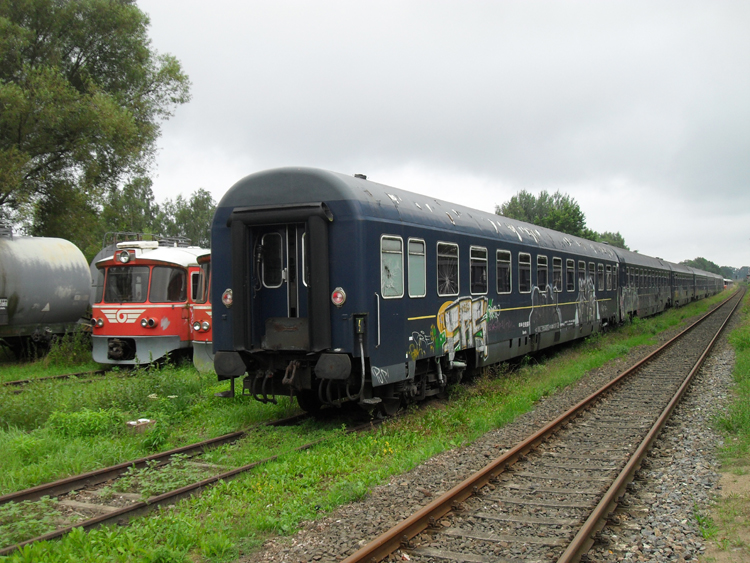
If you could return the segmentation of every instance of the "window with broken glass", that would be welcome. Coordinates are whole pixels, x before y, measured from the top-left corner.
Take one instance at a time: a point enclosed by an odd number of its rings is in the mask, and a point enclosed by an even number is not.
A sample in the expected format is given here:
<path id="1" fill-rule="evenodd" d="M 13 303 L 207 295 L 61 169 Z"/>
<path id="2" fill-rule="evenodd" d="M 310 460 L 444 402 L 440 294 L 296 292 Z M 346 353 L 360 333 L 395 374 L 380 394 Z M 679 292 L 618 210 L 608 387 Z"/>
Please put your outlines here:
<path id="1" fill-rule="evenodd" d="M 459 294 L 459 277 L 458 266 L 459 252 L 458 245 L 450 243 L 438 243 L 437 248 L 437 287 L 439 296 L 454 296 Z"/>
<path id="2" fill-rule="evenodd" d="M 399 237 L 383 236 L 381 239 L 381 293 L 383 298 L 398 298 L 403 296 L 404 292 L 403 261 L 403 240 Z"/>

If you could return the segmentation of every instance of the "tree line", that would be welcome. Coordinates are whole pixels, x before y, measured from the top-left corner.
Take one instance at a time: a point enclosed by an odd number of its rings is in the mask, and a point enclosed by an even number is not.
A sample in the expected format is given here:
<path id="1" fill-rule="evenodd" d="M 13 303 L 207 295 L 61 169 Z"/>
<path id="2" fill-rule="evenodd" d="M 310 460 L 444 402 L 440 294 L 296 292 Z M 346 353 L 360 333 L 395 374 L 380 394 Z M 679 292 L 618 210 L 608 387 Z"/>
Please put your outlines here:
<path id="1" fill-rule="evenodd" d="M 153 50 L 147 34 L 149 19 L 132 0 L 0 0 L 0 221 L 36 236 L 56 236 L 73 241 L 89 258 L 97 251 L 105 232 L 125 228 L 165 234 L 191 233 L 195 243 L 208 244 L 203 227 L 192 233 L 193 225 L 206 222 L 200 214 L 214 203 L 205 189 L 156 206 L 149 177 L 162 121 L 171 117 L 176 107 L 190 100 L 190 82 L 176 57 Z"/>

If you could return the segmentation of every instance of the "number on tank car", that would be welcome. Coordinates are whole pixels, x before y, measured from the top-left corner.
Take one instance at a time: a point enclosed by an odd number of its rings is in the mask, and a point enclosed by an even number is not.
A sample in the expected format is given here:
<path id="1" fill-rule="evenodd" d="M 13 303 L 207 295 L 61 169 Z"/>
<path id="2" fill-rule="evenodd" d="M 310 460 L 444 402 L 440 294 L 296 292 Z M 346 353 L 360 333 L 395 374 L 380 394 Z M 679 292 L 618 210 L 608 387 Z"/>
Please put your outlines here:
<path id="1" fill-rule="evenodd" d="M 518 325 L 519 328 L 529 328 L 530 326 L 530 321 L 526 321 L 524 322 L 519 322 Z"/>

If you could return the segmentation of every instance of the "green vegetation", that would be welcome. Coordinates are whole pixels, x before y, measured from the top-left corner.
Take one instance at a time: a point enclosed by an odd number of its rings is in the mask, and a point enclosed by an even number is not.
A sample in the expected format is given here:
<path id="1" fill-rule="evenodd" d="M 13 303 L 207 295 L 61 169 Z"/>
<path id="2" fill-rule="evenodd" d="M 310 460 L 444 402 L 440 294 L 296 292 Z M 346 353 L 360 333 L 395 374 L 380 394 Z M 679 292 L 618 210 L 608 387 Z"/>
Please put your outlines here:
<path id="1" fill-rule="evenodd" d="M 733 374 L 736 383 L 733 400 L 726 412 L 717 421 L 718 427 L 725 437 L 725 444 L 720 453 L 725 479 L 735 482 L 731 486 L 736 487 L 737 491 L 718 499 L 712 511 L 711 521 L 713 525 L 703 536 L 714 541 L 716 546 L 723 551 L 732 550 L 732 556 L 740 560 L 747 560 L 750 556 L 750 479 L 748 475 L 750 471 L 750 292 L 744 300 L 740 326 L 730 333 L 729 340 L 735 350 L 735 364 Z"/>
<path id="2" fill-rule="evenodd" d="M 134 521 L 132 527 L 104 527 L 87 533 L 75 532 L 58 541 L 26 547 L 7 561 L 228 561 L 259 546 L 269 534 L 291 534 L 301 522 L 363 497 L 373 487 L 412 468 L 441 451 L 467 444 L 491 429 L 504 425 L 533 408 L 537 401 L 578 380 L 589 371 L 625 354 L 634 347 L 654 343 L 656 334 L 702 312 L 723 295 L 651 319 L 639 320 L 619 329 L 567 347 L 553 358 L 539 356 L 525 360 L 513 371 L 506 364 L 494 373 L 485 373 L 470 385 L 453 388 L 448 403 L 411 409 L 407 417 L 387 422 L 375 431 L 355 435 L 317 421 L 295 427 L 255 427 L 244 441 L 209 452 L 201 461 L 224 467 L 238 467 L 276 454 L 280 457 L 226 483 L 218 484 L 198 496 Z M 213 375 L 203 376 L 188 366 L 143 371 L 123 379 L 114 374 L 94 383 L 34 387 L 34 396 L 41 399 L 39 406 L 6 395 L 2 401 L 0 449 L 13 453 L 0 460 L 0 477 L 5 492 L 47 479 L 63 465 L 69 474 L 128 459 L 144 453 L 227 432 L 288 412 L 289 406 L 263 406 L 243 396 L 229 401 L 212 397 L 218 388 Z M 161 477 L 151 468 L 133 472 L 120 488 L 140 483 L 153 495 L 184 478 L 191 465 L 178 463 Z M 129 419 L 143 416 L 157 420 L 155 428 L 142 436 L 121 431 L 117 412 Z M 82 428 L 73 435 L 65 436 L 62 421 L 74 421 Z M 323 440 L 311 450 L 295 451 L 297 446 L 316 439 Z M 45 390 L 56 400 L 44 400 Z M 5 400 L 17 401 L 6 409 Z"/>
<path id="3" fill-rule="evenodd" d="M 541 191 L 538 197 L 525 190 L 521 190 L 508 201 L 496 207 L 496 214 L 555 230 L 568 234 L 607 244 L 625 249 L 629 249 L 620 233 L 605 232 L 597 233 L 587 227 L 585 215 L 575 199 L 558 191 L 551 195 L 545 190 Z"/>

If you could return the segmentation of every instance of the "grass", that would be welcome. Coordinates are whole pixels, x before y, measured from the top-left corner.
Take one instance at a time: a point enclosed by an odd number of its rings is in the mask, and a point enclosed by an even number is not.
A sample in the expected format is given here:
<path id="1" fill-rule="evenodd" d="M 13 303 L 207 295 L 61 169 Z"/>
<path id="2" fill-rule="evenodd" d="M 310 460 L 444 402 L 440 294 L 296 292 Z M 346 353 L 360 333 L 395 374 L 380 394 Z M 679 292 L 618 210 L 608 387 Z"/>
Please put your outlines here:
<path id="1" fill-rule="evenodd" d="M 55 340 L 51 346 L 49 352 L 31 360 L 17 361 L 11 350 L 0 343 L 0 383 L 11 381 L 22 380 L 71 373 L 80 373 L 98 370 L 102 367 L 92 360 L 91 353 L 90 335 L 82 330 L 64 336 Z"/>
<path id="2" fill-rule="evenodd" d="M 679 325 L 685 318 L 705 311 L 714 298 L 648 320 L 641 320 L 568 347 L 555 357 L 539 356 L 522 362 L 518 369 L 501 368 L 476 379 L 472 385 L 452 388 L 449 401 L 440 408 L 413 408 L 407 417 L 385 423 L 376 431 L 354 435 L 312 421 L 298 427 L 256 428 L 246 441 L 208 453 L 206 462 L 236 467 L 275 454 L 281 457 L 231 481 L 214 486 L 198 496 L 134 521 L 131 527 L 103 527 L 87 533 L 74 532 L 56 542 L 35 544 L 9 557 L 7 561 L 212 561 L 229 561 L 258 547 L 269 534 L 292 534 L 302 521 L 312 519 L 350 501 L 361 499 L 375 486 L 414 467 L 438 453 L 471 442 L 489 430 L 502 426 L 530 410 L 539 399 L 578 381 L 589 371 L 626 354 L 634 347 L 653 343 L 659 332 Z M 79 466 L 103 463 L 102 458 L 128 459 L 155 446 L 144 442 L 151 436 L 134 436 L 120 430 L 119 416 L 153 418 L 164 422 L 158 448 L 236 429 L 258 420 L 278 416 L 284 407 L 263 406 L 240 396 L 231 401 L 213 399 L 213 376 L 204 377 L 186 366 L 159 370 L 146 370 L 134 377 L 89 383 L 84 394 L 73 387 L 42 407 L 16 405 L 0 413 L 0 422 L 13 415 L 17 423 L 5 425 L 0 440 L 0 449 L 11 448 L 26 460 L 17 464 L 0 459 L 0 479 L 6 489 L 19 488 L 26 472 L 41 475 L 68 458 L 80 457 Z M 296 446 L 321 437 L 323 442 L 304 452 L 293 451 Z M 132 478 L 148 480 L 155 491 L 161 485 L 144 470 Z M 80 429 L 71 435 L 66 421 L 77 421 Z M 67 449 L 67 454 L 56 456 L 57 448 Z M 27 414 L 15 414 L 17 408 L 29 409 Z M 57 462 L 46 462 L 51 455 Z"/>
<path id="3" fill-rule="evenodd" d="M 741 480 L 747 483 L 750 470 L 750 292 L 744 299 L 743 308 L 740 314 L 740 324 L 729 336 L 729 341 L 735 352 L 735 363 L 733 373 L 735 384 L 731 403 L 725 413 L 716 420 L 717 428 L 724 434 L 724 445 L 719 452 L 723 470 L 729 480 Z M 714 542 L 719 551 L 732 552 L 728 555 L 732 560 L 737 557 L 743 560 L 750 558 L 750 494 L 734 493 L 717 499 L 710 517 L 713 525 L 703 537 Z"/>

